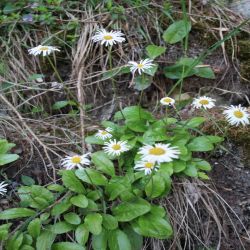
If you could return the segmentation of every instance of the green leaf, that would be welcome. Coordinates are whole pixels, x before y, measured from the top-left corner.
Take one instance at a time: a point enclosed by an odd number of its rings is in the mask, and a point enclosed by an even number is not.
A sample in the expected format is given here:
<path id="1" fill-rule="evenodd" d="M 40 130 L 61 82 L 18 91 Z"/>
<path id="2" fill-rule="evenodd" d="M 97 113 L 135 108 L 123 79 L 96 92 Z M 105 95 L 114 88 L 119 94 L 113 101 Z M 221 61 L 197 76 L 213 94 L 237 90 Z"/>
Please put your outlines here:
<path id="1" fill-rule="evenodd" d="M 25 233 L 24 236 L 22 244 L 25 245 L 23 244 L 27 245 L 31 245 L 33 243 L 33 239 L 32 236 L 27 233 Z"/>
<path id="2" fill-rule="evenodd" d="M 123 230 L 126 234 L 127 235 L 133 250 L 139 250 L 143 249 L 143 237 L 135 232 L 131 226 L 132 225 L 126 225 L 123 229 Z"/>
<path id="3" fill-rule="evenodd" d="M 186 21 L 187 20 L 179 20 L 181 21 L 177 21 L 170 25 L 167 29 L 163 34 L 163 37 L 164 41 L 169 43 L 172 44 L 176 43 L 180 41 L 185 37 L 187 36 L 191 29 L 191 23 Z"/>
<path id="4" fill-rule="evenodd" d="M 147 196 L 152 199 L 158 197 L 162 195 L 165 189 L 165 185 L 164 180 L 161 176 L 153 175 L 150 179 L 148 183 L 145 187 L 145 191 Z"/>
<path id="5" fill-rule="evenodd" d="M 153 121 L 154 120 L 150 112 L 147 111 L 138 106 L 131 106 L 123 109 L 121 113 L 121 111 L 115 113 L 114 120 L 120 120 L 125 118 L 127 120 L 139 120 L 144 119 L 149 121 Z"/>
<path id="6" fill-rule="evenodd" d="M 13 223 L 5 223 L 7 224 L 0 225 L 0 242 L 6 240 L 8 238 L 9 230 L 9 229 L 12 224 Z"/>
<path id="7" fill-rule="evenodd" d="M 209 79 L 215 79 L 215 75 L 211 67 L 197 67 L 195 68 L 196 72 L 195 75 L 201 77 Z"/>
<path id="8" fill-rule="evenodd" d="M 137 91 L 141 91 L 146 89 L 151 86 L 152 81 L 152 77 L 148 76 L 144 74 L 137 76 L 134 78 L 134 89 L 139 90 Z"/>
<path id="9" fill-rule="evenodd" d="M 36 213 L 35 211 L 27 208 L 10 208 L 12 209 L 5 210 L 1 212 L 0 213 L 0 220 L 5 220 L 21 218 L 26 217 L 31 217 L 35 215 Z"/>
<path id="10" fill-rule="evenodd" d="M 68 223 L 73 225 L 77 225 L 81 223 L 81 218 L 76 213 L 70 212 L 66 214 L 64 214 L 64 218 L 67 223 L 68 221 Z"/>
<path id="11" fill-rule="evenodd" d="M 90 135 L 92 136 L 88 136 L 85 138 L 85 142 L 88 144 L 91 144 L 104 145 L 104 141 L 103 140 L 98 138 L 94 135 Z"/>
<path id="12" fill-rule="evenodd" d="M 179 173 L 185 170 L 186 166 L 186 162 L 181 160 L 176 160 L 174 161 L 173 162 L 173 169 L 174 173 Z"/>
<path id="13" fill-rule="evenodd" d="M 155 64 L 153 65 L 149 68 L 148 69 L 144 69 L 144 73 L 152 77 L 154 76 L 157 71 L 158 67 L 158 66 L 159 65 Z M 151 77 L 151 83 L 153 79 Z"/>
<path id="14" fill-rule="evenodd" d="M 47 189 L 51 191 L 62 192 L 66 189 L 61 185 L 57 184 L 52 184 L 48 186 L 47 185 Z"/>
<path id="15" fill-rule="evenodd" d="M 78 207 L 85 208 L 88 206 L 88 200 L 85 195 L 80 194 L 76 196 L 75 196 L 70 199 L 70 202 L 74 205 Z"/>
<path id="16" fill-rule="evenodd" d="M 212 169 L 210 163 L 209 163 L 206 161 L 202 159 L 198 158 L 193 158 L 193 161 L 197 168 L 202 169 L 200 170 L 210 171 Z"/>
<path id="17" fill-rule="evenodd" d="M 103 218 L 102 218 L 101 214 L 97 213 L 90 213 L 92 214 L 87 214 L 87 215 L 84 220 L 84 224 L 86 227 L 92 234 L 97 235 L 101 233 L 102 229 L 102 222 Z"/>
<path id="18" fill-rule="evenodd" d="M 41 226 L 41 222 L 40 219 L 37 218 L 33 220 L 29 223 L 27 230 L 28 229 L 29 234 L 35 239 L 40 235 Z"/>
<path id="19" fill-rule="evenodd" d="M 104 228 L 101 233 L 97 235 L 93 235 L 92 238 L 92 244 L 93 250 L 106 250 L 107 248 L 108 234 L 106 230 Z"/>
<path id="20" fill-rule="evenodd" d="M 205 136 L 210 142 L 216 144 L 221 142 L 225 139 L 223 138 L 218 136 L 214 136 L 208 135 L 210 136 Z"/>
<path id="21" fill-rule="evenodd" d="M 51 215 L 54 216 L 58 216 L 66 211 L 72 206 L 70 202 L 70 200 L 71 199 L 67 198 L 65 199 L 58 204 L 57 204 L 52 208 Z"/>
<path id="22" fill-rule="evenodd" d="M 87 249 L 85 247 L 80 245 L 80 244 L 69 242 L 58 242 L 60 243 L 56 243 L 52 245 L 52 250 L 70 250 L 68 249 L 73 250 L 83 250 Z"/>
<path id="23" fill-rule="evenodd" d="M 213 150 L 213 145 L 208 138 L 205 137 L 207 136 L 200 136 L 198 137 L 197 137 L 191 140 L 191 142 L 187 145 L 189 150 L 196 152 L 204 152 Z"/>
<path id="24" fill-rule="evenodd" d="M 16 144 L 12 143 L 7 143 L 9 142 L 5 139 L 0 139 L 0 155 L 3 154 L 7 153 L 8 151 L 14 147 L 15 147 Z"/>
<path id="25" fill-rule="evenodd" d="M 10 163 L 17 160 L 19 157 L 19 155 L 15 154 L 0 154 L 0 166 L 2 166 L 6 164 Z"/>
<path id="26" fill-rule="evenodd" d="M 85 208 L 87 207 L 89 202 L 88 201 L 88 200 L 85 195 L 81 194 L 80 194 L 76 196 L 73 196 L 70 200 L 70 202 L 74 205 L 78 207 Z"/>
<path id="27" fill-rule="evenodd" d="M 128 189 L 129 183 L 125 183 L 127 182 L 123 180 L 120 181 L 118 177 L 117 179 L 119 180 L 111 180 L 106 187 L 105 193 L 106 192 L 108 194 L 109 198 L 109 200 L 113 200 L 119 196 L 122 193 Z"/>
<path id="28" fill-rule="evenodd" d="M 33 246 L 27 245 L 22 245 L 20 249 L 21 250 L 35 250 L 35 248 L 31 247 Z"/>
<path id="29" fill-rule="evenodd" d="M 55 239 L 56 235 L 52 233 L 52 232 L 48 230 L 44 230 L 37 239 L 36 244 L 36 250 L 47 250 L 51 249 L 51 245 L 52 245 Z"/>
<path id="30" fill-rule="evenodd" d="M 151 205 L 151 208 L 150 213 L 156 216 L 161 217 L 162 217 L 162 218 L 166 216 L 166 212 L 165 210 L 162 206 L 158 205 Z"/>
<path id="31" fill-rule="evenodd" d="M 142 235 L 146 237 L 151 237 L 161 239 L 166 239 L 170 237 L 173 233 L 172 227 L 166 219 L 154 214 L 150 213 L 147 214 L 142 216 L 137 219 L 132 225 L 134 229 L 137 233 Z"/>
<path id="32" fill-rule="evenodd" d="M 74 106 L 78 105 L 73 101 L 68 101 L 64 100 L 66 101 L 58 101 L 52 105 L 52 109 L 54 110 L 58 110 L 63 108 L 69 105 Z"/>
<path id="33" fill-rule="evenodd" d="M 198 176 L 197 169 L 195 165 L 196 164 L 188 163 L 187 162 L 186 170 L 185 168 L 184 173 L 188 176 L 192 177 L 196 177 Z"/>
<path id="34" fill-rule="evenodd" d="M 147 126 L 145 120 L 128 120 L 127 119 L 126 124 L 130 130 L 131 129 L 132 131 L 139 132 L 145 132 L 147 130 Z"/>
<path id="35" fill-rule="evenodd" d="M 109 214 L 104 214 L 102 215 L 103 219 L 103 224 L 104 228 L 106 228 L 108 230 L 113 230 L 117 228 L 118 226 L 118 222 L 116 218 Z"/>
<path id="36" fill-rule="evenodd" d="M 18 10 L 18 6 L 17 8 L 14 4 L 10 3 L 8 3 L 4 6 L 3 11 L 3 12 L 6 16 L 7 15 L 11 13 L 16 12 Z"/>
<path id="37" fill-rule="evenodd" d="M 85 244 L 88 240 L 89 235 L 89 231 L 88 230 L 84 224 L 80 224 L 82 225 L 79 225 L 75 231 L 75 237 L 77 242 L 81 245 L 85 245 Z"/>
<path id="38" fill-rule="evenodd" d="M 114 176 L 115 174 L 114 165 L 113 163 L 103 151 L 99 151 L 94 153 L 91 155 L 92 162 L 94 163 L 98 170 L 99 170 L 111 176 Z"/>
<path id="39" fill-rule="evenodd" d="M 198 173 L 198 177 L 201 179 L 205 180 L 209 180 L 210 179 L 208 175 L 203 172 L 199 171 Z"/>
<path id="40" fill-rule="evenodd" d="M 129 202 L 124 202 L 113 208 L 112 211 L 118 221 L 125 222 L 130 221 L 150 211 L 151 206 L 150 205 L 147 201 L 141 198 L 137 198 L 133 201 Z"/>
<path id="41" fill-rule="evenodd" d="M 104 186 L 108 183 L 106 182 L 108 182 L 106 177 L 97 171 L 93 169 L 87 168 L 83 169 L 79 169 L 75 171 L 76 176 L 84 182 L 88 183 L 88 184 Z"/>
<path id="42" fill-rule="evenodd" d="M 61 222 L 56 223 L 53 225 L 49 226 L 49 229 L 52 233 L 57 234 L 63 234 L 73 230 L 75 227 L 72 225 L 64 221 L 59 221 Z"/>
<path id="43" fill-rule="evenodd" d="M 6 246 L 5 244 L 6 248 L 4 249 L 9 250 L 19 249 L 23 241 L 23 233 L 19 232 L 21 231 L 16 231 L 7 241 Z"/>
<path id="44" fill-rule="evenodd" d="M 22 183 L 27 186 L 31 186 L 35 184 L 35 183 L 34 179 L 28 176 L 24 175 L 22 175 L 21 178 Z"/>
<path id="45" fill-rule="evenodd" d="M 62 179 L 64 186 L 68 188 L 70 190 L 77 193 L 84 193 L 86 192 L 84 187 L 80 180 L 77 178 L 74 172 L 75 171 L 70 170 L 66 170 L 62 172 Z"/>
<path id="46" fill-rule="evenodd" d="M 153 59 L 154 59 L 159 56 L 163 54 L 164 52 L 165 54 L 166 49 L 165 47 L 153 45 L 148 45 L 146 48 L 147 53 L 150 58 Z"/>
<path id="47" fill-rule="evenodd" d="M 206 121 L 206 118 L 202 117 L 195 117 L 191 119 L 186 123 L 186 126 L 193 128 L 199 127 L 200 125 Z"/>
<path id="48" fill-rule="evenodd" d="M 118 229 L 116 230 L 109 231 L 109 234 L 108 245 L 110 249 L 111 250 L 132 250 L 130 242 L 128 236 L 122 231 Z"/>

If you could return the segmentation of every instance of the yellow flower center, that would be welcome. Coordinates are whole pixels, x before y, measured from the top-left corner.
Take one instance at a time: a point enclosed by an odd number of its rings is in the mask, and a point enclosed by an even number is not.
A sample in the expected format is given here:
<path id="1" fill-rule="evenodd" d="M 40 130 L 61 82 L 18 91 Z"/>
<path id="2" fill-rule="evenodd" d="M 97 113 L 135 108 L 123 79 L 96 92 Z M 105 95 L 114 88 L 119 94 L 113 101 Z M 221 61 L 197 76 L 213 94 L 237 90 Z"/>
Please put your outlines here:
<path id="1" fill-rule="evenodd" d="M 79 164 L 81 161 L 81 157 L 79 156 L 74 156 L 71 158 L 71 162 L 75 164 Z"/>
<path id="2" fill-rule="evenodd" d="M 144 65 L 139 63 L 137 66 L 140 70 L 141 69 L 145 66 Z"/>
<path id="3" fill-rule="evenodd" d="M 110 35 L 106 35 L 102 38 L 104 38 L 104 40 L 112 40 L 114 38 Z"/>
<path id="4" fill-rule="evenodd" d="M 38 50 L 43 51 L 48 51 L 48 47 L 40 47 L 40 49 Z"/>
<path id="5" fill-rule="evenodd" d="M 149 154 L 154 155 L 159 155 L 157 156 L 165 154 L 167 152 L 165 150 L 159 147 L 155 147 L 149 150 Z"/>
<path id="6" fill-rule="evenodd" d="M 198 102 L 202 105 L 208 105 L 209 103 L 209 101 L 205 99 L 203 99 Z"/>
<path id="7" fill-rule="evenodd" d="M 163 99 L 163 103 L 164 102 L 168 104 L 172 102 L 171 98 L 166 97 L 166 98 Z"/>
<path id="8" fill-rule="evenodd" d="M 107 135 L 109 133 L 105 131 L 102 131 L 101 134 L 103 135 Z"/>
<path id="9" fill-rule="evenodd" d="M 114 144 L 112 147 L 113 150 L 120 150 L 121 148 L 122 147 L 118 144 Z"/>
<path id="10" fill-rule="evenodd" d="M 237 111 L 233 111 L 235 112 L 233 113 L 236 118 L 243 118 L 244 115 L 242 111 L 238 110 L 235 110 Z"/>
<path id="11" fill-rule="evenodd" d="M 144 167 L 149 169 L 153 168 L 154 164 L 150 162 L 146 162 L 144 166 Z"/>

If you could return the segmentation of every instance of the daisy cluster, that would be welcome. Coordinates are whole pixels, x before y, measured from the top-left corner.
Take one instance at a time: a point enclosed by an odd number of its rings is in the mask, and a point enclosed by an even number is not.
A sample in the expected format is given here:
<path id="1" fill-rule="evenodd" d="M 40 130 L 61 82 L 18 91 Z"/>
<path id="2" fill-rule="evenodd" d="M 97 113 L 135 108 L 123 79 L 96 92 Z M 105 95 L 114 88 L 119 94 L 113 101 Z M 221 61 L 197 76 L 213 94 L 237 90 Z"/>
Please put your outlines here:
<path id="1" fill-rule="evenodd" d="M 135 163 L 134 169 L 140 171 L 144 171 L 146 175 L 151 174 L 153 170 L 157 171 L 160 167 L 160 164 L 166 162 L 170 162 L 174 159 L 178 159 L 180 152 L 178 148 L 169 144 L 157 143 L 154 145 L 145 145 L 138 149 L 138 153 L 140 156 L 140 160 Z M 109 139 L 113 137 L 112 133 L 113 129 L 108 127 L 104 130 L 99 130 L 94 136 L 104 141 L 104 145 L 103 150 L 105 153 L 111 157 L 119 157 L 123 153 L 131 149 L 127 141 L 120 141 L 116 139 Z M 90 161 L 89 158 L 90 154 L 68 156 L 62 160 L 62 166 L 68 170 L 76 168 L 82 169 L 85 165 L 90 165 Z"/>

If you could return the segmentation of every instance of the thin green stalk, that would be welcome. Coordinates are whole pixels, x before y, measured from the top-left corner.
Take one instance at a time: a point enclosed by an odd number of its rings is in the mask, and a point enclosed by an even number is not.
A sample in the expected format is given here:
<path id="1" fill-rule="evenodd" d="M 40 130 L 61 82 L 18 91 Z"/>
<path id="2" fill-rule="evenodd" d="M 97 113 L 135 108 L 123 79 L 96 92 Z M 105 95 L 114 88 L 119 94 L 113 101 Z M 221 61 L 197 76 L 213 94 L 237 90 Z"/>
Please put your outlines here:
<path id="1" fill-rule="evenodd" d="M 47 58 L 56 75 L 60 82 L 63 83 L 63 81 L 57 69 L 51 60 L 49 56 L 47 56 Z"/>

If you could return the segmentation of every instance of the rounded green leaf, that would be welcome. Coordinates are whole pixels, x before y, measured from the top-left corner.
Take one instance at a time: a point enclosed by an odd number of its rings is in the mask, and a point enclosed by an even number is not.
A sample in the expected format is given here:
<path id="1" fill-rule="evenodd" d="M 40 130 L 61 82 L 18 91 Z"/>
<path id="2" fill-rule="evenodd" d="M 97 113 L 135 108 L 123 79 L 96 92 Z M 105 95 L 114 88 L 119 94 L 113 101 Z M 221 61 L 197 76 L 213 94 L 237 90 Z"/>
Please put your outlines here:
<path id="1" fill-rule="evenodd" d="M 148 45 L 146 48 L 147 53 L 150 58 L 153 59 L 154 59 L 164 53 L 165 53 L 166 49 L 165 47 L 153 45 Z"/>
<path id="2" fill-rule="evenodd" d="M 86 198 L 87 197 L 81 194 L 80 194 L 76 196 L 75 196 L 70 199 L 70 202 L 74 205 L 78 207 L 85 208 L 88 206 L 88 199 Z"/>
<path id="3" fill-rule="evenodd" d="M 164 179 L 160 176 L 155 175 L 151 177 L 148 183 L 145 188 L 146 195 L 151 198 L 155 198 L 161 196 L 165 190 L 165 186 Z"/>
<path id="4" fill-rule="evenodd" d="M 29 223 L 28 227 L 28 231 L 31 236 L 35 239 L 40 235 L 41 226 L 41 222 L 40 219 L 37 218 L 33 220 Z"/>
<path id="5" fill-rule="evenodd" d="M 133 227 L 136 232 L 146 237 L 151 237 L 161 239 L 166 239 L 170 237 L 172 235 L 173 231 L 171 226 L 167 220 L 166 219 L 159 216 L 158 215 L 149 213 L 149 214 L 142 216 L 132 224 Z"/>
<path id="6" fill-rule="evenodd" d="M 64 217 L 65 221 L 69 223 L 70 224 L 77 225 L 81 223 L 81 218 L 75 213 L 71 212 L 64 215 Z"/>
<path id="7" fill-rule="evenodd" d="M 103 218 L 102 218 L 101 214 L 97 213 L 91 213 L 86 216 L 84 220 L 84 224 L 86 227 L 92 234 L 97 235 L 101 233 L 102 229 L 102 222 Z"/>
<path id="8" fill-rule="evenodd" d="M 54 206 L 51 211 L 51 215 L 53 216 L 57 216 L 63 213 L 69 209 L 72 205 L 69 199 L 70 198 L 67 198 L 65 199 L 59 203 Z"/>
<path id="9" fill-rule="evenodd" d="M 70 170 L 66 170 L 62 172 L 62 180 L 64 185 L 69 189 L 74 192 L 81 193 L 85 193 L 85 189 L 83 185 L 80 180 L 76 177 L 74 172 Z"/>
<path id="10" fill-rule="evenodd" d="M 122 231 L 118 229 L 116 230 L 109 231 L 108 245 L 110 250 L 132 250 L 132 248 L 128 237 L 125 232 Z"/>
<path id="11" fill-rule="evenodd" d="M 204 152 L 213 150 L 214 147 L 213 146 L 212 142 L 207 138 L 205 137 L 207 136 L 200 136 L 198 137 L 197 137 L 191 140 L 191 142 L 187 145 L 189 150 L 196 152 Z"/>
<path id="12" fill-rule="evenodd" d="M 167 43 L 173 44 L 178 42 L 182 40 L 188 34 L 191 29 L 191 23 L 186 21 L 187 20 L 179 20 L 181 21 L 177 21 L 170 25 L 164 33 L 163 36 L 164 41 L 169 42 Z"/>
<path id="13" fill-rule="evenodd" d="M 97 235 L 93 235 L 92 238 L 92 246 L 94 250 L 106 250 L 107 248 L 108 234 L 106 230 L 104 228 L 101 233 Z"/>
<path id="14" fill-rule="evenodd" d="M 173 169 L 174 173 L 179 173 L 185 170 L 186 166 L 186 162 L 181 160 L 176 160 L 174 161 L 173 162 Z"/>
<path id="15" fill-rule="evenodd" d="M 58 242 L 60 243 L 56 243 L 52 245 L 52 250 L 70 250 L 68 249 L 73 250 L 83 250 L 87 249 L 85 247 L 80 245 L 80 244 L 69 242 Z"/>
<path id="16" fill-rule="evenodd" d="M 5 220 L 21 218 L 26 217 L 31 217 L 35 215 L 36 213 L 35 211 L 27 208 L 10 208 L 12 209 L 5 210 L 1 212 L 0 213 L 0 220 Z"/>
<path id="17" fill-rule="evenodd" d="M 87 168 L 86 169 L 82 169 L 76 170 L 76 176 L 84 182 L 89 183 L 87 184 L 98 185 L 103 186 L 107 184 L 107 182 L 108 182 L 106 177 L 97 171 L 93 169 Z"/>
<path id="18" fill-rule="evenodd" d="M 0 154 L 0 166 L 2 166 L 6 164 L 10 163 L 17 160 L 19 157 L 19 155 L 15 154 Z"/>
<path id="19" fill-rule="evenodd" d="M 55 234 L 63 234 L 73 230 L 75 227 L 72 225 L 64 221 L 59 221 L 61 222 L 56 223 L 53 225 L 49 227 L 49 230 Z"/>
<path id="20" fill-rule="evenodd" d="M 117 228 L 118 226 L 118 222 L 116 218 L 109 214 L 105 214 L 101 215 L 103 216 L 103 226 L 108 230 L 113 230 Z"/>
<path id="21" fill-rule="evenodd" d="M 112 211 L 117 220 L 123 222 L 130 221 L 150 211 L 151 207 L 149 203 L 145 200 L 141 198 L 137 198 L 133 201 L 129 202 L 124 202 L 117 206 L 112 209 Z"/>
<path id="22" fill-rule="evenodd" d="M 197 177 L 198 174 L 197 171 L 196 165 L 191 163 L 187 163 L 186 168 L 184 171 L 184 175 L 185 174 L 188 176 L 193 177 Z"/>
<path id="23" fill-rule="evenodd" d="M 75 237 L 77 242 L 82 245 L 86 245 L 85 244 L 88 240 L 89 235 L 89 231 L 88 230 L 84 224 L 80 224 L 82 225 L 79 225 L 75 231 Z"/>
<path id="24" fill-rule="evenodd" d="M 105 151 L 100 151 L 93 153 L 91 156 L 92 162 L 94 163 L 98 170 L 99 170 L 111 176 L 114 176 L 115 174 L 114 165 L 113 163 L 104 152 Z"/>

